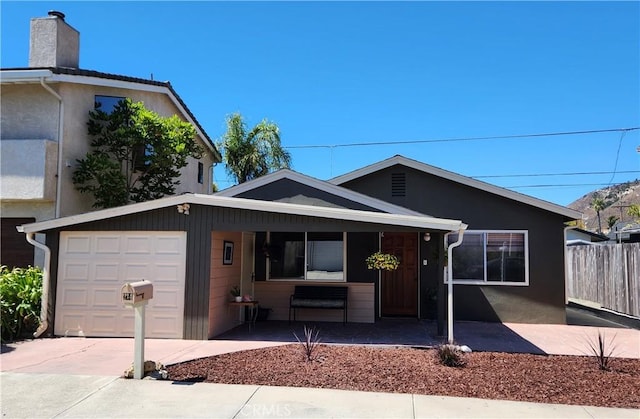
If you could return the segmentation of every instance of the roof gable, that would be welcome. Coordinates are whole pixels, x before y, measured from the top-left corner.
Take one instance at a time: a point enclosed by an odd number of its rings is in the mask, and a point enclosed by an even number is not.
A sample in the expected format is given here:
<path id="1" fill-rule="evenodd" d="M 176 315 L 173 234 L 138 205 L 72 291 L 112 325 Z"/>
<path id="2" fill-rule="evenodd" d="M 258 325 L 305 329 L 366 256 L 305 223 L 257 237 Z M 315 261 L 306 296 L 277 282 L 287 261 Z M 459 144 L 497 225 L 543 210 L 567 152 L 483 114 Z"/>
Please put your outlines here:
<path id="1" fill-rule="evenodd" d="M 361 178 L 381 170 L 397 165 L 401 165 L 407 167 L 435 176 L 509 199 L 565 216 L 570 219 L 582 219 L 582 213 L 569 208 L 513 191 L 471 178 L 414 160 L 399 155 L 390 158 L 356 170 L 329 180 L 330 184 L 341 185 L 350 181 Z"/>
<path id="2" fill-rule="evenodd" d="M 424 216 L 424 214 L 365 195 L 355 191 L 293 171 L 289 169 L 282 169 L 277 171 L 241 184 L 226 189 L 215 194 L 219 196 L 235 197 L 241 194 L 284 179 L 290 180 L 307 186 L 339 197 L 362 204 L 374 209 L 387 213 Z"/>

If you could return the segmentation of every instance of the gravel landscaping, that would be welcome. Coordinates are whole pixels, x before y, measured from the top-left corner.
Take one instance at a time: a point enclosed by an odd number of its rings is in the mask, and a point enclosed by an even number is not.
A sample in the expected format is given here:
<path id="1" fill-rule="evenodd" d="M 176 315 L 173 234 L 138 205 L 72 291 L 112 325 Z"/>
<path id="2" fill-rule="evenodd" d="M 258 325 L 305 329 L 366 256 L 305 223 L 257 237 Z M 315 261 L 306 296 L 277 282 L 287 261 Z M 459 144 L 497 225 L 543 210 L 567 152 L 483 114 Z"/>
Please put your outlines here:
<path id="1" fill-rule="evenodd" d="M 640 408 L 640 359 L 611 358 L 610 371 L 600 371 L 595 357 L 579 356 L 554 356 L 489 352 L 475 352 L 464 355 L 465 367 L 441 366 L 434 349 L 332 345 L 319 345 L 312 361 L 307 361 L 300 343 L 282 346 L 225 354 L 167 366 L 170 379 L 175 381 L 327 388 L 350 390 L 451 396 L 626 408 Z"/>

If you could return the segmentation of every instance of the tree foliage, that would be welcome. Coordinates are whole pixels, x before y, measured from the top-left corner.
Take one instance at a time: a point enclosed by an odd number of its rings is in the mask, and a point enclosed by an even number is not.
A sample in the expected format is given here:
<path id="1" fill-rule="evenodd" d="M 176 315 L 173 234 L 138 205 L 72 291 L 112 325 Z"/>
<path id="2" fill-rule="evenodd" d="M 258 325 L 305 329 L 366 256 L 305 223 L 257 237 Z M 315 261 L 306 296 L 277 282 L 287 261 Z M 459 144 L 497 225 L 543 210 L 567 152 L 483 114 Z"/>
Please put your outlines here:
<path id="1" fill-rule="evenodd" d="M 591 206 L 596 212 L 598 220 L 598 233 L 602 233 L 602 229 L 601 218 L 600 212 L 606 208 L 606 206 L 605 202 L 601 197 L 597 196 L 595 197 L 594 197 L 591 203 Z"/>
<path id="2" fill-rule="evenodd" d="M 82 159 L 76 161 L 79 165 L 73 176 L 74 186 L 82 193 L 92 194 L 94 198 L 93 208 L 108 208 L 155 199 L 175 193 L 175 188 L 179 183 L 180 170 L 187 165 L 187 158 L 192 157 L 198 159 L 202 156 L 203 150 L 196 142 L 196 132 L 193 126 L 174 115 L 170 117 L 162 117 L 150 110 L 146 109 L 142 102 L 133 102 L 129 99 L 124 99 L 117 104 L 110 114 L 99 109 L 89 112 L 88 133 L 91 139 L 92 150 Z"/>
<path id="3" fill-rule="evenodd" d="M 634 221 L 640 222 L 640 204 L 632 204 L 628 209 L 628 215 L 632 217 Z"/>
<path id="4" fill-rule="evenodd" d="M 290 154 L 281 146 L 279 129 L 277 125 L 265 119 L 248 131 L 241 114 L 235 113 L 226 118 L 227 129 L 219 145 L 223 152 L 223 160 L 226 166 L 226 171 L 239 184 L 266 175 L 272 171 L 284 168 L 289 168 L 291 164 Z"/>

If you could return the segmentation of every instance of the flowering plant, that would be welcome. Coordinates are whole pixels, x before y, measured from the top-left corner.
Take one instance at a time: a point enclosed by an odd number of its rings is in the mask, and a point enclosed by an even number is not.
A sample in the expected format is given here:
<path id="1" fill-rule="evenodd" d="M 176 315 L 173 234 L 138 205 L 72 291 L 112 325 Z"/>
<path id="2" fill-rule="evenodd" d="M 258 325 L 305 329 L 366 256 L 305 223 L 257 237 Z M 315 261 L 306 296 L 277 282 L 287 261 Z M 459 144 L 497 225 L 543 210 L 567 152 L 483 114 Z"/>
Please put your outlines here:
<path id="1" fill-rule="evenodd" d="M 389 270 L 389 271 L 397 269 L 399 265 L 399 261 L 397 257 L 393 255 L 380 252 L 376 252 L 366 258 L 367 267 L 368 269 Z"/>

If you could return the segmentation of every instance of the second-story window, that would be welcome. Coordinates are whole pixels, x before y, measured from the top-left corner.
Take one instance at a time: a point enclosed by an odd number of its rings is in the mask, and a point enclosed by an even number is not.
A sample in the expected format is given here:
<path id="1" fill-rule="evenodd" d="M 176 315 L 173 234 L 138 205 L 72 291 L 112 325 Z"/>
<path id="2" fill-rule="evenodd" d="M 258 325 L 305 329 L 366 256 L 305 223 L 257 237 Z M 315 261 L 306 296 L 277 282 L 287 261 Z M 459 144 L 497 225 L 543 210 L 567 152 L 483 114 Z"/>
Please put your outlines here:
<path id="1" fill-rule="evenodd" d="M 204 166 L 202 162 L 198 162 L 198 168 L 197 181 L 199 184 L 203 184 L 204 182 Z"/>
<path id="2" fill-rule="evenodd" d="M 119 102 L 125 99 L 124 97 L 110 96 L 96 95 L 94 98 L 94 108 L 102 111 L 108 114 L 110 114 L 118 103 Z"/>

